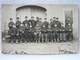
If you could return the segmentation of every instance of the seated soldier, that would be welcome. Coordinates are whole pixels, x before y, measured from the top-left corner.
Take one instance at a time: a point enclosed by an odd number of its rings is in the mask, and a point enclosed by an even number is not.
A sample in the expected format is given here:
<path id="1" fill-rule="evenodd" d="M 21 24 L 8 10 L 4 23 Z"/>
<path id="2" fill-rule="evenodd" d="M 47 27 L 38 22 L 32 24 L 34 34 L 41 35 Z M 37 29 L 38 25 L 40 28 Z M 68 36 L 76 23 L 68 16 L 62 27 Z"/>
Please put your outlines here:
<path id="1" fill-rule="evenodd" d="M 61 27 L 59 29 L 60 41 L 61 42 L 65 42 L 66 40 L 65 32 L 65 28 L 63 27 L 63 23 L 61 23 Z"/>
<path id="2" fill-rule="evenodd" d="M 20 43 L 21 42 L 25 42 L 25 36 L 24 38 L 25 34 L 24 36 L 25 27 L 22 23 L 19 28 L 19 38 L 18 42 Z"/>
<path id="3" fill-rule="evenodd" d="M 42 28 L 38 25 L 40 24 L 36 24 L 35 30 L 34 34 L 35 32 L 35 40 L 38 42 L 40 42 L 41 36 L 41 31 L 40 33 L 41 29 Z"/>
<path id="4" fill-rule="evenodd" d="M 35 41 L 34 38 L 34 27 L 33 29 L 32 25 L 30 25 L 29 32 L 29 38 L 30 36 L 29 42 L 34 42 Z"/>
<path id="5" fill-rule="evenodd" d="M 54 29 L 55 36 L 54 39 L 55 42 L 59 42 L 59 29 L 57 25 L 58 24 L 55 24 L 53 29 Z"/>
<path id="6" fill-rule="evenodd" d="M 16 38 L 17 30 L 15 25 L 14 24 L 12 29 L 11 27 L 11 32 L 10 32 L 12 43 L 15 43 L 16 42 Z"/>
<path id="7" fill-rule="evenodd" d="M 73 32 L 72 26 L 68 25 L 68 27 L 67 25 L 65 29 L 66 31 L 66 37 L 67 41 L 71 41 L 72 42 L 73 35 L 72 31 Z"/>

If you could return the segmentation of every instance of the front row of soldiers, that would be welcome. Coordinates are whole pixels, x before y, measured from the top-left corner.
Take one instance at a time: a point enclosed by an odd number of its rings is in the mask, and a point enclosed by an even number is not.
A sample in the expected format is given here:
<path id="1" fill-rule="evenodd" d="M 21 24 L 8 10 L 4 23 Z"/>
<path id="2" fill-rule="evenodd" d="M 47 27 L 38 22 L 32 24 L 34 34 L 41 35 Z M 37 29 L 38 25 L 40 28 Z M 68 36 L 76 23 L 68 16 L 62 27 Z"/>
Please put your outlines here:
<path id="1" fill-rule="evenodd" d="M 67 28 L 63 27 L 63 24 L 57 20 L 59 19 L 55 17 L 52 19 L 50 19 L 50 25 L 46 20 L 48 19 L 44 18 L 45 21 L 43 22 L 41 21 L 42 19 L 38 17 L 35 19 L 37 19 L 35 22 L 34 17 L 31 17 L 31 18 L 29 21 L 27 15 L 25 18 L 25 22 L 24 20 L 22 24 L 19 20 L 19 17 L 18 17 L 16 22 L 15 25 L 13 21 L 12 23 L 12 18 L 10 19 L 10 23 L 8 25 L 9 29 L 8 34 L 10 35 L 9 40 L 8 42 L 12 42 L 13 43 L 18 42 L 16 43 L 25 42 L 61 42 L 72 41 L 73 36 L 72 32 L 72 28 L 70 24 L 69 25 Z"/>

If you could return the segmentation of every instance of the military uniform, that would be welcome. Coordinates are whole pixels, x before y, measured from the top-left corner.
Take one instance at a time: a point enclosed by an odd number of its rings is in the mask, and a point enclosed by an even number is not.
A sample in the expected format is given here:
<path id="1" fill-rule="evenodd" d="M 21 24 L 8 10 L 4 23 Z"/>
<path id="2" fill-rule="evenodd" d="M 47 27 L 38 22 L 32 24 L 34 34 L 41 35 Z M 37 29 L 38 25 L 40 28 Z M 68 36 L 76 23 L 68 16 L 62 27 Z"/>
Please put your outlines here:
<path id="1" fill-rule="evenodd" d="M 67 41 L 72 41 L 73 36 L 73 32 L 72 34 L 73 30 L 71 26 L 68 26 L 64 29 L 66 29 L 66 37 Z"/>
<path id="2" fill-rule="evenodd" d="M 59 30 L 58 26 L 54 26 L 56 27 L 53 27 L 53 30 L 55 34 L 54 39 L 54 41 L 59 42 Z"/>
<path id="3" fill-rule="evenodd" d="M 25 40 L 25 36 L 24 32 L 25 30 L 25 26 L 20 26 L 19 29 L 19 38 L 18 42 L 24 42 Z"/>
<path id="4" fill-rule="evenodd" d="M 29 34 L 29 28 L 27 27 L 25 27 L 25 31 L 24 32 L 26 41 L 29 42 L 30 37 Z"/>
<path id="5" fill-rule="evenodd" d="M 16 23 L 16 27 L 19 28 L 21 24 L 22 23 L 18 20 Z"/>
<path id="6" fill-rule="evenodd" d="M 52 33 L 52 28 L 47 27 L 49 28 L 47 29 L 48 37 L 48 42 L 52 42 L 52 40 L 51 35 L 53 38 Z"/>
<path id="7" fill-rule="evenodd" d="M 26 23 L 28 26 L 29 24 L 27 20 L 23 21 L 23 23 L 24 27 Z"/>
<path id="8" fill-rule="evenodd" d="M 14 26 L 13 29 L 12 27 L 10 33 L 12 42 L 16 42 L 16 38 L 17 30 Z"/>
<path id="9" fill-rule="evenodd" d="M 34 28 L 30 27 L 29 32 L 30 40 L 29 38 L 30 42 L 34 42 L 35 41 L 34 38 L 35 38 L 34 35 L 34 30 L 35 32 Z"/>
<path id="10" fill-rule="evenodd" d="M 39 25 L 35 27 L 35 33 L 34 31 L 35 35 L 35 40 L 38 42 L 40 42 L 41 38 L 41 33 L 40 35 L 41 27 Z"/>
<path id="11" fill-rule="evenodd" d="M 63 42 L 61 41 L 65 42 L 66 41 L 65 30 L 65 29 L 62 25 L 59 29 L 60 41 Z"/>
<path id="12" fill-rule="evenodd" d="M 10 22 L 8 25 L 9 29 L 11 29 L 13 27 L 14 23 L 15 22 Z"/>

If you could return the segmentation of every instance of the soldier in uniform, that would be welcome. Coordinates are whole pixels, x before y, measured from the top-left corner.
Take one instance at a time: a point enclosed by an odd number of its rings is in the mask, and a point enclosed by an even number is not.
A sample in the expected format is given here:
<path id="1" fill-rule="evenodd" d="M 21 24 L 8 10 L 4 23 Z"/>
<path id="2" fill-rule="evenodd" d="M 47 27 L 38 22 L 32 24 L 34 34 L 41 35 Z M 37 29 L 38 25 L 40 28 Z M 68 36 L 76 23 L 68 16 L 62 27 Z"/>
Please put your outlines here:
<path id="1" fill-rule="evenodd" d="M 42 33 L 41 36 L 42 34 L 41 38 L 42 36 L 41 40 L 43 41 L 40 42 L 45 42 L 45 37 L 46 29 L 44 23 L 41 28 L 41 32 Z"/>
<path id="2" fill-rule="evenodd" d="M 51 25 L 49 23 L 47 31 L 48 35 L 48 42 L 52 42 L 51 39 L 52 41 L 51 37 L 52 33 Z"/>
<path id="3" fill-rule="evenodd" d="M 69 23 L 71 27 L 73 23 L 71 20 L 69 16 L 65 21 L 65 25 L 67 26 L 64 27 L 68 26 Z"/>
<path id="4" fill-rule="evenodd" d="M 21 24 L 20 20 L 19 22 L 19 17 L 17 17 L 16 26 L 16 28 L 19 28 Z"/>
<path id="5" fill-rule="evenodd" d="M 29 17 L 25 16 L 25 21 L 23 21 L 23 25 L 25 26 L 25 24 L 30 24 L 28 22 L 28 18 Z"/>
<path id="6" fill-rule="evenodd" d="M 34 33 L 34 29 L 30 23 L 29 34 L 29 39 L 30 41 L 28 42 L 34 42 L 35 41 L 34 38 L 35 38 Z"/>
<path id="7" fill-rule="evenodd" d="M 29 24 L 25 24 L 25 31 L 24 32 L 26 41 L 29 42 L 30 37 L 29 34 L 29 28 L 31 28 L 27 25 Z"/>
<path id="8" fill-rule="evenodd" d="M 45 33 L 45 42 L 48 42 L 48 32 L 47 31 L 49 23 L 46 21 L 48 19 L 46 18 L 43 19 L 45 20 L 43 24 L 45 25 L 46 32 Z"/>
<path id="9" fill-rule="evenodd" d="M 24 38 L 25 34 L 24 36 L 25 27 L 22 23 L 21 26 L 19 28 L 19 38 L 18 42 L 20 43 L 21 42 L 25 42 L 25 36 Z"/>
<path id="10" fill-rule="evenodd" d="M 35 21 L 33 16 L 32 16 L 30 21 L 33 29 L 34 27 L 35 29 L 36 23 L 36 21 Z"/>
<path id="11" fill-rule="evenodd" d="M 40 41 L 41 39 L 41 26 L 40 28 L 39 24 L 36 24 L 35 30 L 34 35 L 35 33 L 35 38 L 36 42 L 42 42 Z"/>
<path id="12" fill-rule="evenodd" d="M 13 21 L 12 23 L 12 18 L 10 18 L 10 21 L 8 25 L 9 29 L 9 30 L 13 27 L 14 23 Z"/>
<path id="13" fill-rule="evenodd" d="M 67 42 L 68 41 L 72 40 L 70 41 L 72 41 L 73 37 L 73 31 L 72 27 L 73 21 L 72 22 L 70 17 L 68 17 L 65 21 L 66 33 Z"/>
<path id="14" fill-rule="evenodd" d="M 10 34 L 12 42 L 13 43 L 17 42 L 16 41 L 16 38 L 17 30 L 15 25 L 13 25 L 13 28 L 11 28 Z"/>
<path id="15" fill-rule="evenodd" d="M 70 25 L 66 26 L 65 30 L 66 28 L 66 37 L 67 41 L 72 41 L 73 35 L 72 31 L 73 32 L 72 26 L 69 24 Z"/>
<path id="16" fill-rule="evenodd" d="M 54 34 L 55 34 L 54 39 L 55 42 L 59 42 L 59 29 L 56 23 L 53 28 Z"/>
<path id="17" fill-rule="evenodd" d="M 17 31 L 17 41 L 15 42 L 19 42 L 19 28 L 21 24 L 20 20 L 19 22 L 19 17 L 17 17 L 16 25 Z"/>
<path id="18" fill-rule="evenodd" d="M 64 28 L 63 23 L 61 23 L 61 27 L 59 28 L 59 32 L 60 42 L 65 42 L 66 41 L 65 30 L 65 26 Z"/>

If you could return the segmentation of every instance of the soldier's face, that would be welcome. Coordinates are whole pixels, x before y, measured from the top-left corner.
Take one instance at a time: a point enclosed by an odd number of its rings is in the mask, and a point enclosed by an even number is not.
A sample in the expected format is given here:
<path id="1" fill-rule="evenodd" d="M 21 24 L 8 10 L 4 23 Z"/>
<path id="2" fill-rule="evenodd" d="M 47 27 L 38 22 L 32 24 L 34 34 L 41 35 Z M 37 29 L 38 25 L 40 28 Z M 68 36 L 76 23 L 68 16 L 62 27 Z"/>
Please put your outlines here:
<path id="1" fill-rule="evenodd" d="M 33 20 L 34 20 L 34 18 L 30 18 Z"/>
<path id="2" fill-rule="evenodd" d="M 19 19 L 16 20 L 19 21 Z"/>
<path id="3" fill-rule="evenodd" d="M 26 21 L 28 18 L 25 18 Z"/>

